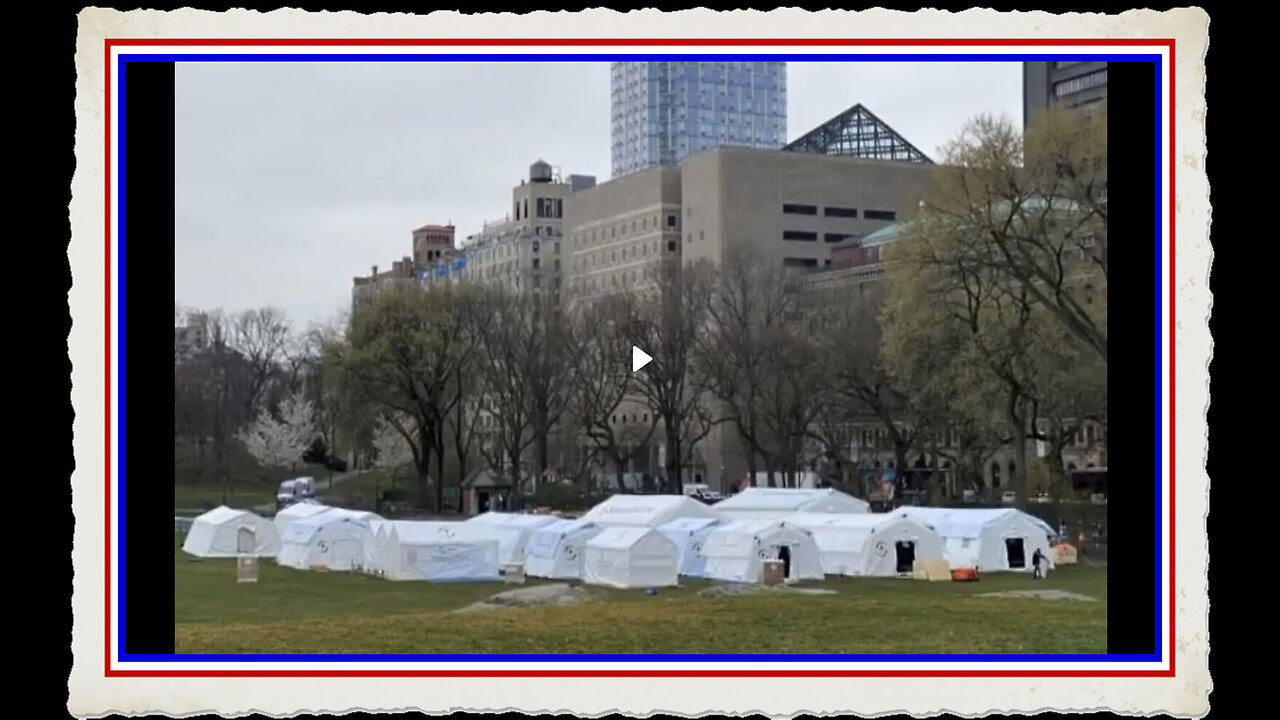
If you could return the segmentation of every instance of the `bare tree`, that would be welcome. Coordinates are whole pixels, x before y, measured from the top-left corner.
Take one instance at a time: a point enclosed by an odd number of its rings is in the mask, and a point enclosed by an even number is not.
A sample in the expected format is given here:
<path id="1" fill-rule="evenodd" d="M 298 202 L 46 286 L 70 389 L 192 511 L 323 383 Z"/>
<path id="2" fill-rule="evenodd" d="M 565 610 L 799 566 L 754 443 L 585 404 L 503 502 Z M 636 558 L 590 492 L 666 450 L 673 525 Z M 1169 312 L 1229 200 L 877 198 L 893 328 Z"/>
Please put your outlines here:
<path id="1" fill-rule="evenodd" d="M 255 415 L 260 408 L 272 377 L 277 371 L 291 334 L 289 322 L 282 312 L 273 308 L 261 308 L 241 312 L 233 317 L 230 324 L 230 333 L 227 344 L 244 358 L 250 369 L 249 383 L 245 409 L 251 415 Z"/>
<path id="2" fill-rule="evenodd" d="M 458 289 L 452 307 L 459 329 L 457 360 L 447 390 L 449 397 L 444 426 L 448 436 L 452 439 L 453 451 L 458 463 L 458 484 L 460 489 L 467 477 L 469 464 L 476 449 L 476 441 L 482 417 L 484 391 L 483 374 L 477 367 L 478 353 L 482 352 L 481 335 L 482 326 L 489 321 L 484 295 L 471 289 Z M 461 506 L 462 495 L 460 490 L 459 502 Z"/>
<path id="3" fill-rule="evenodd" d="M 775 453 L 772 463 L 784 470 L 784 485 L 797 486 L 796 473 L 804 469 L 804 446 L 813 425 L 827 409 L 827 396 L 821 362 L 822 354 L 814 337 L 814 328 L 797 307 L 788 312 L 789 322 L 782 326 L 772 328 L 761 335 L 761 341 L 767 350 L 760 390 L 763 408 L 760 418 L 767 437 L 771 438 Z"/>
<path id="4" fill-rule="evenodd" d="M 818 311 L 824 320 L 821 360 L 825 366 L 825 380 L 843 414 L 850 418 L 874 418 L 883 428 L 893 448 L 896 468 L 906 467 L 908 454 L 919 440 L 919 432 L 923 425 L 919 412 L 912 408 L 907 396 L 886 370 L 881 350 L 881 329 L 879 315 L 883 298 L 883 285 L 877 281 L 843 285 L 822 299 L 823 307 Z"/>
<path id="5" fill-rule="evenodd" d="M 571 386 L 570 416 L 573 428 L 585 437 L 587 444 L 582 463 L 587 466 L 593 456 L 603 455 L 613 462 L 618 491 L 625 490 L 623 474 L 627 463 L 647 452 L 659 418 L 657 413 L 649 414 L 631 369 L 631 339 L 628 333 L 636 314 L 635 297 L 621 292 L 587 303 L 577 303 L 569 315 L 577 358 L 576 376 Z M 624 403 L 630 399 L 634 408 L 645 407 L 644 419 L 628 418 Z"/>
<path id="6" fill-rule="evenodd" d="M 712 274 L 711 266 L 703 262 L 680 267 L 676 262 L 665 262 L 652 268 L 649 277 L 652 289 L 640 294 L 629 335 L 633 344 L 645 350 L 653 359 L 636 375 L 638 394 L 662 419 L 666 451 L 665 483 L 668 491 L 679 493 L 683 487 L 683 470 L 693 457 L 696 444 L 709 433 L 715 422 L 706 405 L 706 386 L 697 367 L 696 349 L 699 333 L 706 331 Z"/>
<path id="7" fill-rule="evenodd" d="M 781 265 L 767 255 L 748 245 L 731 249 L 715 275 L 707 306 L 707 331 L 698 336 L 698 356 L 708 387 L 745 445 L 750 477 L 755 482 L 757 456 L 765 461 L 768 485 L 775 485 L 774 474 L 792 453 L 792 437 L 778 426 L 784 423 L 784 393 L 789 379 L 776 376 L 777 372 L 790 369 L 784 356 L 791 339 L 783 328 L 797 319 L 798 298 Z"/>
<path id="8" fill-rule="evenodd" d="M 522 463 L 525 450 L 535 441 L 529 409 L 534 405 L 529 387 L 525 381 L 532 363 L 530 359 L 539 353 L 538 323 L 533 319 L 529 304 L 520 296 L 497 289 L 484 289 L 481 301 L 487 320 L 476 327 L 476 335 L 479 345 L 475 366 L 480 375 L 483 390 L 478 400 L 483 419 L 484 437 L 478 448 L 492 470 L 500 477 L 509 480 L 514 491 L 508 495 L 508 503 L 514 504 L 526 477 Z"/>

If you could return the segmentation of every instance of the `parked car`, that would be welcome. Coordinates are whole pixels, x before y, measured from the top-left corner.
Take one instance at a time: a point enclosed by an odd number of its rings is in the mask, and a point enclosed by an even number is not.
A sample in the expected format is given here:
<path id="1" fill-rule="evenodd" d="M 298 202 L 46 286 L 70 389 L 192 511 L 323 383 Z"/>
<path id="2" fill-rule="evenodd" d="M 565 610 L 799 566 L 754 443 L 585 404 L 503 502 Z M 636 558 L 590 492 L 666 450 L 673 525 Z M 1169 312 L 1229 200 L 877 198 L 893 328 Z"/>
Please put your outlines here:
<path id="1" fill-rule="evenodd" d="M 1031 497 L 1031 502 L 1041 504 L 1053 502 L 1048 493 L 1043 491 L 1037 493 L 1032 499 Z"/>
<path id="2" fill-rule="evenodd" d="M 1001 502 L 1004 504 L 1014 504 L 1016 501 L 1016 493 L 1012 491 L 1004 491 L 1001 496 Z"/>

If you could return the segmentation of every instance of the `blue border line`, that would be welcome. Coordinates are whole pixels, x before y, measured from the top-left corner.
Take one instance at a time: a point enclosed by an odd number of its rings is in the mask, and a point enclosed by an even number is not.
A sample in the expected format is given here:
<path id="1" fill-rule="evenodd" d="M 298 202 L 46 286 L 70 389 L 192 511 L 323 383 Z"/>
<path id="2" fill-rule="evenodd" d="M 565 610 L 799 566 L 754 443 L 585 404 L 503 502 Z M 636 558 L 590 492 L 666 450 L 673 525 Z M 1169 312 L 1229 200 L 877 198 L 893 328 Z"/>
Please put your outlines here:
<path id="1" fill-rule="evenodd" d="M 124 473 L 125 463 L 124 458 L 125 346 L 125 266 L 125 195 L 126 191 L 125 174 L 125 81 L 124 62 L 119 62 L 117 71 L 119 125 L 117 132 L 119 155 L 116 166 L 117 181 L 117 227 L 116 231 L 118 260 L 116 264 L 117 277 L 116 288 L 117 296 L 118 353 L 117 366 L 117 437 L 115 459 L 117 470 L 116 494 L 119 522 L 116 558 L 119 570 L 117 581 L 118 633 L 117 644 L 119 656 L 122 660 L 129 657 L 125 650 L 124 582 L 126 567 L 124 548 L 126 511 Z"/>
<path id="2" fill-rule="evenodd" d="M 1125 54 L 874 54 L 853 52 L 846 54 L 476 54 L 242 54 L 122 54 L 117 56 L 118 112 L 117 204 L 118 284 L 118 407 L 117 497 L 119 518 L 117 559 L 120 575 L 117 580 L 118 662 L 446 662 L 579 662 L 583 661 L 682 662 L 730 661 L 743 663 L 782 662 L 933 662 L 937 661 L 1046 663 L 1057 662 L 1161 662 L 1163 601 L 1161 590 L 1163 574 L 1160 559 L 1156 567 L 1155 653 L 1146 655 L 1094 654 L 1067 655 L 969 654 L 904 655 L 900 654 L 712 654 L 700 655 L 678 654 L 365 654 L 130 654 L 125 652 L 124 559 L 125 478 L 123 449 L 124 427 L 124 251 L 125 64 L 131 62 L 398 62 L 559 61 L 592 62 L 619 60 L 762 60 L 866 62 L 1009 62 L 1066 60 L 1122 62 L 1153 62 L 1156 70 L 1156 301 L 1156 337 L 1157 438 L 1161 438 L 1163 407 L 1163 369 L 1162 254 L 1163 216 L 1161 163 L 1163 159 L 1163 64 L 1161 55 Z M 1156 547 L 1160 546 L 1164 442 L 1159 442 L 1156 455 Z"/>
<path id="3" fill-rule="evenodd" d="M 1161 280 L 1163 272 L 1162 233 L 1163 229 L 1162 174 L 1159 169 L 1164 156 L 1162 112 L 1163 106 L 1161 65 L 1157 62 L 1155 78 L 1155 95 L 1160 103 L 1156 112 L 1155 145 L 1156 164 L 1155 189 L 1156 205 L 1155 209 L 1156 289 L 1155 305 L 1156 309 L 1156 401 L 1157 413 L 1155 418 L 1157 443 L 1155 485 L 1156 506 L 1155 511 L 1155 547 L 1160 548 L 1163 528 L 1161 506 L 1163 497 L 1161 485 L 1164 468 L 1164 448 L 1162 431 L 1163 409 L 1162 383 L 1163 377 L 1163 350 L 1165 339 L 1162 301 L 1164 294 Z M 1161 590 L 1163 578 L 1163 564 L 1158 562 L 1155 571 L 1158 602 L 1155 618 L 1155 632 L 1157 655 L 1162 644 L 1161 631 L 1164 606 Z"/>

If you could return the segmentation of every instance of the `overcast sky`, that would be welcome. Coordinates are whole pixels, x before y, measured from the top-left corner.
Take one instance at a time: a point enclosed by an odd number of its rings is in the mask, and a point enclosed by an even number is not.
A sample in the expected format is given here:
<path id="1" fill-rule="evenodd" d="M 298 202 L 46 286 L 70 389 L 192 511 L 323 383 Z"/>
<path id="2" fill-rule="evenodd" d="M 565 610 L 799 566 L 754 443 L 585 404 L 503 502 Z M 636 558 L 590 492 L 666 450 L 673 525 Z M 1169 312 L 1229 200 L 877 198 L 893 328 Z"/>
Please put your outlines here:
<path id="1" fill-rule="evenodd" d="M 594 175 L 603 183 L 611 173 L 608 63 L 422 63 L 178 63 L 176 70 L 176 182 L 175 275 L 176 301 L 186 306 L 233 311 L 265 306 L 280 307 L 300 325 L 334 316 L 350 304 L 351 279 L 411 253 L 410 230 L 427 223 L 454 223 L 460 240 L 507 211 L 511 190 L 539 157 L 567 173 Z M 935 160 L 938 147 L 955 135 L 966 120 L 982 112 L 1021 121 L 1021 72 L 1019 63 L 788 63 L 788 140 L 793 139 L 859 101 Z"/>

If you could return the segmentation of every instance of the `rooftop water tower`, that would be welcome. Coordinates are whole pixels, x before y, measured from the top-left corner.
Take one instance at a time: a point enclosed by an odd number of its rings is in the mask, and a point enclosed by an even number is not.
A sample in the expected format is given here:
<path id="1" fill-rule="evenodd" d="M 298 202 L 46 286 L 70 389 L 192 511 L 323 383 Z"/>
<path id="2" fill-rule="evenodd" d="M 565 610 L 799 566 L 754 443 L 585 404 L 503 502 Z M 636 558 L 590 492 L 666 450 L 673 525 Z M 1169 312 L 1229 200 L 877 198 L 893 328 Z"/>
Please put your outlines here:
<path id="1" fill-rule="evenodd" d="M 535 183 L 550 183 L 553 179 L 553 170 L 551 165 L 540 159 L 530 166 L 530 182 Z"/>

